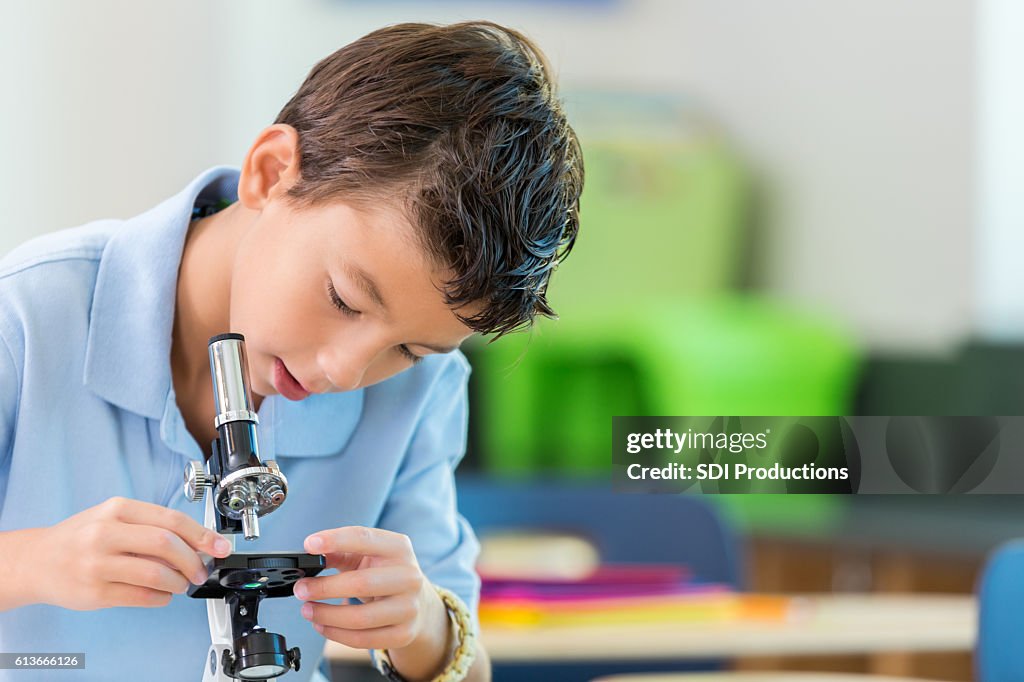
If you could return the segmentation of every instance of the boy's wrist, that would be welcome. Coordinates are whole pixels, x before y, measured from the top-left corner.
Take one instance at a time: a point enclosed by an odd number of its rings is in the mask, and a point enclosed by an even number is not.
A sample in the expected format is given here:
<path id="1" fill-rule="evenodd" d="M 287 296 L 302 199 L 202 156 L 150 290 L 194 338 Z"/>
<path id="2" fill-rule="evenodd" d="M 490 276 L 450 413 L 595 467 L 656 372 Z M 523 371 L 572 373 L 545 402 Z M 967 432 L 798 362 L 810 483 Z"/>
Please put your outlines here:
<path id="1" fill-rule="evenodd" d="M 0 597 L 0 611 L 7 610 L 42 602 L 39 593 L 39 587 L 37 579 L 39 574 L 35 546 L 42 528 L 29 528 L 10 531 L 4 534 L 4 553 L 12 560 L 9 571 L 7 587 L 9 591 L 5 591 Z"/>
<path id="2" fill-rule="evenodd" d="M 47 591 L 48 585 L 45 578 L 50 566 L 40 566 L 40 558 L 45 562 L 46 554 L 44 544 L 46 536 L 47 528 L 32 528 L 24 530 L 21 558 L 21 565 L 20 584 L 24 586 L 25 605 L 47 603 Z"/>
<path id="3" fill-rule="evenodd" d="M 446 661 L 436 674 L 421 678 L 435 682 L 458 682 L 469 679 L 477 653 L 475 628 L 468 607 L 454 592 L 436 585 L 431 585 L 444 609 L 447 626 L 443 649 L 446 653 Z M 392 659 L 388 651 L 377 652 L 373 651 L 371 655 L 375 667 L 390 680 L 398 682 L 414 682 L 420 678 L 408 678 L 400 674 L 400 668 Z M 397 651 L 411 652 L 410 646 Z M 424 660 L 430 660 L 436 655 L 428 654 Z M 477 679 L 482 671 L 478 670 L 473 679 Z"/>
<path id="4" fill-rule="evenodd" d="M 428 609 L 428 621 L 432 624 L 424 630 L 421 637 L 401 649 L 393 649 L 388 651 L 391 662 L 404 679 L 414 682 L 420 680 L 432 680 L 449 662 L 454 646 L 454 639 L 451 632 L 451 623 L 446 606 L 434 588 L 428 583 L 425 587 Z"/>

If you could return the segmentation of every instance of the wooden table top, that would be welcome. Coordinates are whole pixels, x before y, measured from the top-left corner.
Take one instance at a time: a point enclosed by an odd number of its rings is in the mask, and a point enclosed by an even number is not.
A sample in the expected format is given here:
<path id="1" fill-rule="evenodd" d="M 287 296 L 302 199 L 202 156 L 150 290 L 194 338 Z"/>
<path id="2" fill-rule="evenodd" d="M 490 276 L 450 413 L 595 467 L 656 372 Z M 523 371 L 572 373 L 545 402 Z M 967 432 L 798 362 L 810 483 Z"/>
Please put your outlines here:
<path id="1" fill-rule="evenodd" d="M 604 661 L 701 659 L 772 655 L 856 654 L 878 652 L 970 651 L 974 646 L 977 624 L 977 603 L 973 596 L 867 594 L 863 595 L 817 595 L 792 598 L 785 619 L 730 620 L 726 621 L 515 628 L 482 626 L 481 639 L 492 660 L 504 662 L 521 661 Z M 326 651 L 328 658 L 339 660 L 366 659 L 367 653 L 328 641 Z"/>
<path id="2" fill-rule="evenodd" d="M 833 673 L 803 672 L 786 672 L 749 673 L 670 673 L 618 675 L 597 678 L 591 682 L 911 682 L 925 682 L 917 678 Z"/>

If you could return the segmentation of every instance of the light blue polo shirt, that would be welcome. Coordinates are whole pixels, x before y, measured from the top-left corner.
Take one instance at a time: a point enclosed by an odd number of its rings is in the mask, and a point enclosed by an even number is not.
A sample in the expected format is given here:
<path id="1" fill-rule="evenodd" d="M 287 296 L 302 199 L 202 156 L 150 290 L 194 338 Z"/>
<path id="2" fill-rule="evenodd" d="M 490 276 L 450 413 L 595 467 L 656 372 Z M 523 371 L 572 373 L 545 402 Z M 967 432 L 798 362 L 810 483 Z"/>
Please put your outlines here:
<path id="1" fill-rule="evenodd" d="M 202 173 L 177 195 L 133 219 L 100 221 L 33 239 L 0 260 L 0 531 L 52 525 L 117 495 L 178 509 L 202 523 L 204 504 L 186 501 L 181 487 L 187 461 L 204 457 L 177 408 L 169 367 L 177 273 L 194 204 L 236 198 L 238 170 L 219 166 Z M 349 525 L 384 528 L 409 535 L 424 575 L 461 596 L 476 615 L 480 582 L 473 568 L 480 547 L 469 525 L 457 511 L 453 473 L 465 450 L 468 362 L 457 352 L 426 357 L 417 365 L 379 384 L 352 392 L 316 395 L 295 403 L 276 395 L 264 398 L 259 411 L 261 456 L 277 461 L 289 482 L 289 496 L 281 508 L 260 520 L 261 537 L 253 543 L 237 538 L 236 551 L 303 551 L 303 539 L 315 531 Z M 181 681 L 200 680 L 210 639 L 205 601 L 176 594 L 167 607 L 74 611 L 46 605 L 33 605 L 0 613 L 0 652 L 85 652 L 86 670 L 0 672 L 0 681 L 40 679 Z M 263 600 L 259 623 L 302 649 L 303 666 L 281 679 L 309 681 L 321 658 L 324 640 L 303 617 L 296 597 Z"/>

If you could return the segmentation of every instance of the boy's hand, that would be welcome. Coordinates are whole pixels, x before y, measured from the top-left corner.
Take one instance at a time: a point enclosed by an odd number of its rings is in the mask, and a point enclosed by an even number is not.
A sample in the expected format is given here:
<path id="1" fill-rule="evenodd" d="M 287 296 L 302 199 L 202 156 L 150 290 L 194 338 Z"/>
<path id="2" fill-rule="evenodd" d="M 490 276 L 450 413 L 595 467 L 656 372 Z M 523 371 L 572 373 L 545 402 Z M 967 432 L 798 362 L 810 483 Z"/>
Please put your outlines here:
<path id="1" fill-rule="evenodd" d="M 206 571 L 198 551 L 222 558 L 230 553 L 229 542 L 181 512 L 154 504 L 116 496 L 50 527 L 38 529 L 30 543 L 30 561 L 40 568 L 31 572 L 35 601 L 75 610 L 89 610 L 119 606 L 157 607 L 167 605 L 174 593 L 185 593 L 189 582 L 200 584 L 206 580 Z"/>
<path id="2" fill-rule="evenodd" d="M 443 602 L 419 568 L 410 539 L 404 534 L 366 527 L 351 526 L 317 532 L 305 540 L 307 552 L 325 555 L 327 568 L 337 568 L 340 572 L 335 575 L 305 578 L 295 584 L 295 595 L 304 602 L 303 613 L 326 638 L 356 648 L 388 649 L 400 670 L 398 650 L 409 646 L 407 653 L 416 652 L 414 665 L 425 665 L 427 670 L 443 664 L 447 658 L 449 619 Z M 365 603 L 337 605 L 318 603 L 314 600 L 357 597 Z"/>

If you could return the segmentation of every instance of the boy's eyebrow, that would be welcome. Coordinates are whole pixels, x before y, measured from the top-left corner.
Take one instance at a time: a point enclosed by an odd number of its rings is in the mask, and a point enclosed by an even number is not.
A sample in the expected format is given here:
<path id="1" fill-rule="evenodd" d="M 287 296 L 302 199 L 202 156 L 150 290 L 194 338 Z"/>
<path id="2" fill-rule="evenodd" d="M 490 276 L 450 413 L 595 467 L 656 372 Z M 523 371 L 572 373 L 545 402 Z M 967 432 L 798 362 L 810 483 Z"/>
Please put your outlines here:
<path id="1" fill-rule="evenodd" d="M 386 311 L 387 307 L 376 284 L 366 271 L 358 266 L 346 263 L 343 263 L 343 267 L 354 280 L 356 284 L 373 302 Z M 459 346 L 437 346 L 432 344 L 422 343 L 412 343 L 408 345 L 420 346 L 431 350 L 438 353 L 449 353 L 457 350 Z"/>

